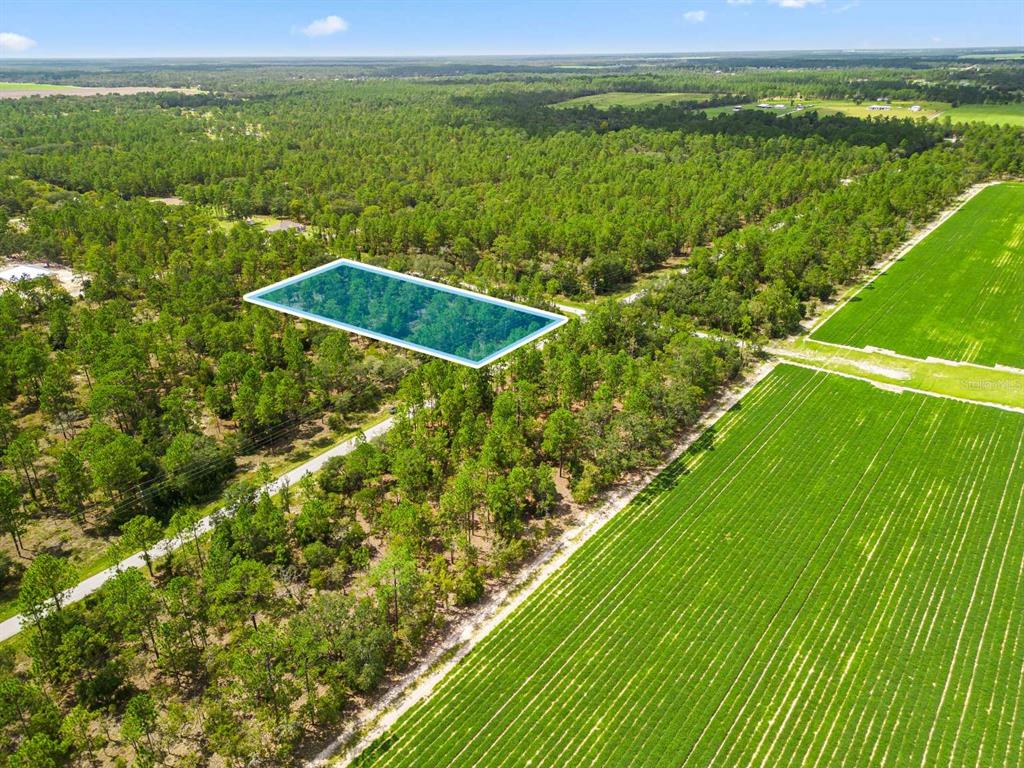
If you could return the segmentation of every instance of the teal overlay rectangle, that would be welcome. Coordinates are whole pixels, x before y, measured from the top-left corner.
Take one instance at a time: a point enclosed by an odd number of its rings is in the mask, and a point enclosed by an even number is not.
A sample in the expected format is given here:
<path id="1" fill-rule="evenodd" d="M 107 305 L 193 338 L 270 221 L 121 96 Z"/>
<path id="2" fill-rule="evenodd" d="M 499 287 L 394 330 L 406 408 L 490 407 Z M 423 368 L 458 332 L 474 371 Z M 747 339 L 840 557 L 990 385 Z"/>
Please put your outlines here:
<path id="1" fill-rule="evenodd" d="M 245 301 L 479 369 L 567 322 L 567 318 L 557 314 L 351 260 L 341 259 L 246 294 Z"/>

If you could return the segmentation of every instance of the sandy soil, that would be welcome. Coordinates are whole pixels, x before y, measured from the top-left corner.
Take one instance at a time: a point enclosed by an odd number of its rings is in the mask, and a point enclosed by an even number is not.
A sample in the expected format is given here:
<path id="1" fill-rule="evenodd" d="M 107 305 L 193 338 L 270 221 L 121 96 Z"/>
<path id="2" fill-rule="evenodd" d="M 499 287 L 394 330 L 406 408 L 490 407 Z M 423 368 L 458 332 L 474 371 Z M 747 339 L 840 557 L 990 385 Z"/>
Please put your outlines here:
<path id="1" fill-rule="evenodd" d="M 871 362 L 845 358 L 840 356 L 806 350 L 795 346 L 789 347 L 773 346 L 769 345 L 764 348 L 767 353 L 786 359 L 797 358 L 815 364 L 819 363 L 824 364 L 837 357 L 839 362 L 869 373 L 898 381 L 908 381 L 912 375 L 907 371 L 880 365 Z M 858 352 L 862 351 L 850 348 Z"/>
<path id="2" fill-rule="evenodd" d="M 16 267 L 21 266 L 38 268 L 46 271 L 48 275 L 56 279 L 69 294 L 76 297 L 81 296 L 83 288 L 83 276 L 66 267 L 60 265 L 47 263 L 29 262 L 13 259 L 8 261 L 0 259 L 0 268 Z"/>
<path id="3" fill-rule="evenodd" d="M 888 378 L 903 381 L 908 380 L 912 377 L 908 372 L 861 361 L 857 361 L 852 363 L 861 370 Z"/>
<path id="4" fill-rule="evenodd" d="M 132 95 L 141 93 L 174 92 L 189 94 L 197 94 L 201 91 L 195 88 L 145 87 L 124 86 L 119 87 L 75 87 L 55 89 L 39 89 L 35 88 L 0 90 L 0 99 L 16 99 L 37 96 L 43 97 L 54 96 L 77 96 L 81 97 L 103 95 Z"/>

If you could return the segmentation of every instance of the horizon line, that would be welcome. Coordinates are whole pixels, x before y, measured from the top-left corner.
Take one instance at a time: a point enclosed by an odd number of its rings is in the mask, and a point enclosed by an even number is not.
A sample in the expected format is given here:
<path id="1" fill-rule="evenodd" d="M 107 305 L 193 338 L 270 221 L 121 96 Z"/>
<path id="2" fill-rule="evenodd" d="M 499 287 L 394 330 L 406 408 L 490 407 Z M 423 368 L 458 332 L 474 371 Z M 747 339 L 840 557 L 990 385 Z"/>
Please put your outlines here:
<path id="1" fill-rule="evenodd" d="M 584 57 L 609 58 L 636 57 L 709 57 L 768 54 L 833 54 L 852 55 L 862 53 L 915 53 L 973 51 L 1001 53 L 1024 53 L 1024 46 L 1014 45 L 959 46 L 957 45 L 900 48 L 884 47 L 802 48 L 780 48 L 692 51 L 615 51 L 593 52 L 530 52 L 474 53 L 368 54 L 335 55 L 297 54 L 181 54 L 149 56 L 125 55 L 99 56 L 86 56 L 63 55 L 42 57 L 20 56 L 0 56 L 0 68 L 7 62 L 21 63 L 67 61 L 146 61 L 233 60 L 319 60 L 348 61 L 382 59 L 406 60 L 459 58 L 466 59 L 521 58 L 525 59 L 542 57 L 559 58 Z"/>

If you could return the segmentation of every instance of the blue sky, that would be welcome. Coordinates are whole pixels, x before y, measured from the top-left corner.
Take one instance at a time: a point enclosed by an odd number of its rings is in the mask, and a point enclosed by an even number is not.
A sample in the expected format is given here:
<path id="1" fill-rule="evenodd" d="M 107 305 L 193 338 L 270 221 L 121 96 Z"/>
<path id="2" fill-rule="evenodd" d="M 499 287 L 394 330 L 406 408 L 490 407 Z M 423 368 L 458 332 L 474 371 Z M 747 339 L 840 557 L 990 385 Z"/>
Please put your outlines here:
<path id="1" fill-rule="evenodd" d="M 0 0 L 0 57 L 279 56 L 342 56 L 672 52 L 993 46 L 1024 46 L 1024 0 L 640 0 L 634 1 L 526 0 L 329 2 L 325 1 L 268 2 L 200 0 L 77 0 Z"/>

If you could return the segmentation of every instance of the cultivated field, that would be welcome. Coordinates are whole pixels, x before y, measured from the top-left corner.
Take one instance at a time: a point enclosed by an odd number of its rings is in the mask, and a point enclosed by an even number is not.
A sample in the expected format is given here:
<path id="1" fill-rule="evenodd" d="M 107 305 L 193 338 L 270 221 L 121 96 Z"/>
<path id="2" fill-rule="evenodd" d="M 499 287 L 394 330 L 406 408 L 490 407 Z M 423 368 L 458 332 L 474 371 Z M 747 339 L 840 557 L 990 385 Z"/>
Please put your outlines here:
<path id="1" fill-rule="evenodd" d="M 1005 184 L 987 187 L 879 277 L 864 287 L 852 300 L 811 335 L 817 340 L 859 347 L 873 346 L 920 358 L 931 356 L 956 361 L 1024 367 L 1024 226 L 1024 184 Z"/>
<path id="2" fill-rule="evenodd" d="M 836 766 L 1020 766 L 1024 760 L 1024 685 L 1024 617 L 1018 609 L 1024 600 L 1024 416 L 933 397 L 885 392 L 858 381 L 781 365 L 690 451 L 596 535 L 448 675 L 431 697 L 413 709 L 356 761 L 359 765 L 474 766 Z"/>
<path id="3" fill-rule="evenodd" d="M 843 347 L 819 342 L 800 335 L 794 339 L 774 341 L 765 346 L 765 351 L 779 359 L 831 371 L 839 374 L 868 379 L 882 384 L 975 402 L 1024 411 L 1024 374 L 1013 369 L 979 366 L 965 366 L 935 359 L 925 360 L 886 353 L 880 350 Z"/>
<path id="4" fill-rule="evenodd" d="M 552 105 L 557 108 L 592 106 L 598 109 L 606 109 L 613 107 L 643 108 L 665 104 L 673 104 L 681 102 L 700 102 L 712 97 L 708 93 L 689 93 L 673 92 L 665 93 L 607 92 L 579 97 Z"/>

